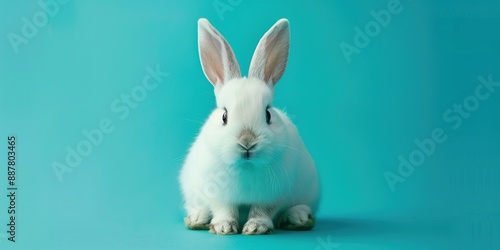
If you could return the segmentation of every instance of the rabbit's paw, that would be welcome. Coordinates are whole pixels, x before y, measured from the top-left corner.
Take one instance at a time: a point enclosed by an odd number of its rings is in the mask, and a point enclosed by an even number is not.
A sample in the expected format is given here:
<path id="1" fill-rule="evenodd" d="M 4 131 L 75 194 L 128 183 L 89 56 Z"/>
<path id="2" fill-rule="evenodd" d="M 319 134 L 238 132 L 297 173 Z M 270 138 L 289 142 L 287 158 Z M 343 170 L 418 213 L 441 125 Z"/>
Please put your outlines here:
<path id="1" fill-rule="evenodd" d="M 238 233 L 237 226 L 237 222 L 234 220 L 221 220 L 223 221 L 213 222 L 209 225 L 209 228 L 211 233 L 225 235 L 236 234 Z"/>
<path id="2" fill-rule="evenodd" d="M 279 225 L 280 228 L 286 230 L 309 230 L 313 228 L 315 223 L 315 218 L 311 215 L 311 211 L 309 207 L 305 205 L 297 205 L 292 207 L 285 211 L 281 218 Z"/>
<path id="3" fill-rule="evenodd" d="M 251 218 L 244 225 L 242 233 L 248 235 L 252 235 L 267 234 L 272 232 L 274 228 L 271 220 L 269 219 L 261 219 Z"/>
<path id="4" fill-rule="evenodd" d="M 204 216 L 200 216 L 200 214 L 191 214 L 184 218 L 184 222 L 187 228 L 195 230 L 205 230 L 209 229 L 209 223 L 210 217 Z"/>

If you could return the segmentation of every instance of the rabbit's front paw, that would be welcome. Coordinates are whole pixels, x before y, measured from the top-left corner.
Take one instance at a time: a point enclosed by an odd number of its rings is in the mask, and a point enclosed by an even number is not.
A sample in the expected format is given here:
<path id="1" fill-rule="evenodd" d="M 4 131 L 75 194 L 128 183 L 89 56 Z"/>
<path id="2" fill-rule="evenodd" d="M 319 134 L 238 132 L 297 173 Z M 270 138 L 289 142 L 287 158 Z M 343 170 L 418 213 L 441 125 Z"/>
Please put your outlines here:
<path id="1" fill-rule="evenodd" d="M 271 220 L 269 219 L 258 219 L 252 218 L 246 222 L 243 228 L 242 234 L 251 235 L 267 234 L 272 232 L 274 228 Z"/>
<path id="2" fill-rule="evenodd" d="M 209 229 L 209 224 L 207 218 L 201 218 L 198 216 L 190 215 L 184 218 L 184 222 L 187 228 L 195 230 L 205 230 Z"/>
<path id="3" fill-rule="evenodd" d="M 238 233 L 237 226 L 237 222 L 234 220 L 221 220 L 223 221 L 216 222 L 212 222 L 209 226 L 210 232 L 216 234 L 228 235 L 231 234 L 236 234 Z"/>
<path id="4" fill-rule="evenodd" d="M 315 223 L 315 218 L 311 215 L 311 211 L 309 207 L 305 205 L 297 205 L 290 208 L 282 215 L 281 220 L 279 224 L 279 227 L 286 230 L 309 230 L 313 228 Z"/>
<path id="5" fill-rule="evenodd" d="M 188 212 L 188 216 L 184 218 L 184 222 L 187 228 L 194 230 L 205 230 L 209 229 L 209 222 L 211 218 L 210 211 L 207 209 L 189 209 Z"/>

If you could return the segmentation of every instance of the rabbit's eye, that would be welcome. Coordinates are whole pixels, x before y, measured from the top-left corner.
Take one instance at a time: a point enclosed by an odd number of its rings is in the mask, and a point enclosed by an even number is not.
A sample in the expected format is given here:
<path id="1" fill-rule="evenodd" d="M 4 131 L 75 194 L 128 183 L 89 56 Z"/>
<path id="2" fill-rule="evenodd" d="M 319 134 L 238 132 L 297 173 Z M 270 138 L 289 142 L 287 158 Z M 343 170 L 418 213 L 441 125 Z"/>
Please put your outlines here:
<path id="1" fill-rule="evenodd" d="M 225 109 L 224 108 L 225 112 L 224 112 L 222 117 L 223 123 L 225 126 L 227 123 L 227 110 Z"/>
<path id="2" fill-rule="evenodd" d="M 269 110 L 266 109 L 266 121 L 269 125 L 271 122 L 271 115 L 269 111 Z"/>

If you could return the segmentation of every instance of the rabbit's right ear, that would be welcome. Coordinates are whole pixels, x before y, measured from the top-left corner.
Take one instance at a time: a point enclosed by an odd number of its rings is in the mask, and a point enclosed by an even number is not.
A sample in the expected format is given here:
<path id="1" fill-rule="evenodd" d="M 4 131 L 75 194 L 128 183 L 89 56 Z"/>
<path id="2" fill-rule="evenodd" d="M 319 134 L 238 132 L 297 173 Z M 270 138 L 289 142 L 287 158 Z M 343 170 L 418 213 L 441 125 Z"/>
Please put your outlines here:
<path id="1" fill-rule="evenodd" d="M 198 21 L 198 46 L 201 64 L 204 73 L 208 80 L 215 86 L 221 86 L 226 82 L 234 78 L 241 78 L 241 72 L 235 56 L 230 46 L 221 34 L 210 24 L 208 20 L 204 18 L 200 18 Z"/>
<path id="2" fill-rule="evenodd" d="M 259 42 L 252 58 L 249 71 L 249 78 L 255 78 L 263 80 L 266 83 L 274 86 L 282 76 L 286 67 L 288 59 L 290 39 L 290 32 L 288 20 L 283 18 L 277 21 L 264 35 Z"/>

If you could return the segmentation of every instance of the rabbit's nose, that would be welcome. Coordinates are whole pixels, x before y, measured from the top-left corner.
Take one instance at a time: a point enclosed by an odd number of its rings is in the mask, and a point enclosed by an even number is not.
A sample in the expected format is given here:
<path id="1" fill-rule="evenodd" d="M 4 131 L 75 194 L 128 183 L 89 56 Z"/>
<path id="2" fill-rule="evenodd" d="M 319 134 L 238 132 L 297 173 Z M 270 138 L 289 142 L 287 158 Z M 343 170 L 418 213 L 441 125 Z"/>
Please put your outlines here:
<path id="1" fill-rule="evenodd" d="M 254 132 L 249 129 L 246 129 L 241 132 L 238 143 L 242 148 L 248 151 L 254 147 L 255 147 L 256 143 L 257 137 Z"/>

